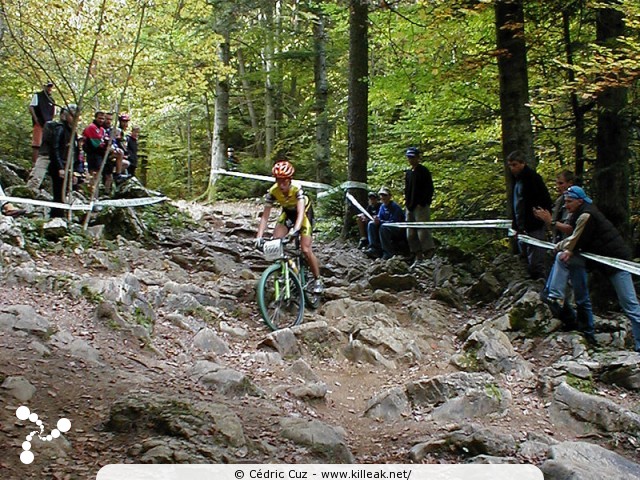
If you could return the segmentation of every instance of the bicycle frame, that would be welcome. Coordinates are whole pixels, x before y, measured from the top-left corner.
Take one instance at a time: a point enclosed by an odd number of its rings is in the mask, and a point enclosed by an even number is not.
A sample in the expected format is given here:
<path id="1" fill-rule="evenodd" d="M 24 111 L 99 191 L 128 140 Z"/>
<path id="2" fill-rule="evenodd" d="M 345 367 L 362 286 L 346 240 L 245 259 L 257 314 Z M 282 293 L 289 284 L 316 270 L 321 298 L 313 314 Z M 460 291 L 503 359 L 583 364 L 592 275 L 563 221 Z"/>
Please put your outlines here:
<path id="1" fill-rule="evenodd" d="M 286 238 L 273 240 L 265 243 L 263 247 L 263 251 L 267 260 L 276 260 L 273 264 L 264 271 L 257 287 L 257 297 L 261 315 L 266 324 L 273 330 L 297 325 L 303 320 L 305 296 L 299 275 L 300 271 L 300 253 L 285 249 L 285 245 L 292 239 Z"/>

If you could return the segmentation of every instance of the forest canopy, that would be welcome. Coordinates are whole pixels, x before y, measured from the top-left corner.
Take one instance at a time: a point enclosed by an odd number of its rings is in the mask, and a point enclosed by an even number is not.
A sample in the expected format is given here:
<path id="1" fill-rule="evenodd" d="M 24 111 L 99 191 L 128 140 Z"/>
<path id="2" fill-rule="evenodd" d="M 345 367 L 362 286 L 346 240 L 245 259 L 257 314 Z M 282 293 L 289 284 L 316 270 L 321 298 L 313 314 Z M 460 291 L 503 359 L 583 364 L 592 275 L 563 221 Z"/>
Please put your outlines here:
<path id="1" fill-rule="evenodd" d="M 56 103 L 81 103 L 83 126 L 91 121 L 94 109 L 127 112 L 142 130 L 141 151 L 146 158 L 146 184 L 175 198 L 202 198 L 211 187 L 211 168 L 220 165 L 221 146 L 233 146 L 242 171 L 265 174 L 276 157 L 285 156 L 295 162 L 300 180 L 330 179 L 336 184 L 347 180 L 350 10 L 356 2 L 368 7 L 368 183 L 374 188 L 386 184 L 401 196 L 406 161 L 402 153 L 409 144 L 421 147 L 436 184 L 433 219 L 496 218 L 506 215 L 498 58 L 505 54 L 496 44 L 496 1 L 426 0 L 381 1 L 221 0 L 166 1 L 96 0 L 48 2 L 0 0 L 0 54 L 4 67 L 0 74 L 0 93 L 5 121 L 0 124 L 0 156 L 29 164 L 31 120 L 27 110 L 30 97 L 48 80 L 55 82 Z M 530 117 L 535 163 L 552 191 L 555 174 L 562 169 L 578 170 L 586 187 L 597 192 L 594 177 L 598 155 L 598 128 L 603 94 L 624 89 L 624 107 L 619 110 L 628 140 L 628 194 L 631 215 L 638 210 L 639 151 L 640 4 L 634 0 L 603 2 L 546 0 L 520 2 L 524 15 Z M 237 179 L 223 179 L 216 190 L 223 198 L 260 195 L 265 185 Z M 602 37 L 603 11 L 623 20 L 622 34 Z M 318 161 L 318 124 L 328 131 L 326 163 Z M 228 95 L 225 126 L 218 128 L 222 96 Z"/>

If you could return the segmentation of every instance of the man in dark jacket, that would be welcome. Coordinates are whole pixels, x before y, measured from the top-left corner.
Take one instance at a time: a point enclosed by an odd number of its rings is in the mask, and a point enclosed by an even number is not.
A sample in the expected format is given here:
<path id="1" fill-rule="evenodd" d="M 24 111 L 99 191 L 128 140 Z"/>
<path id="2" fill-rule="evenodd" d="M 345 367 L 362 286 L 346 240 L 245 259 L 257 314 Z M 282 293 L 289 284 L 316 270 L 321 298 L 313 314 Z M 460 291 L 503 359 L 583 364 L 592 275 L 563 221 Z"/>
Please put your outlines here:
<path id="1" fill-rule="evenodd" d="M 585 252 L 626 260 L 631 259 L 631 251 L 617 229 L 595 206 L 580 186 L 570 186 L 564 194 L 566 208 L 571 214 L 570 223 L 574 229 L 571 235 L 557 244 L 555 248 L 557 253 L 553 268 L 553 275 L 550 280 L 548 297 L 550 302 L 559 302 L 564 296 L 568 277 L 571 277 L 577 308 L 577 319 L 580 327 L 589 341 L 594 342 L 594 321 L 587 283 L 586 260 L 578 253 Z M 634 349 L 640 353 L 640 309 L 632 278 L 629 272 L 606 266 L 598 262 L 593 262 L 598 271 L 607 275 L 615 290 L 622 309 L 631 322 L 634 339 Z"/>
<path id="2" fill-rule="evenodd" d="M 406 217 L 407 222 L 428 222 L 430 218 L 430 206 L 433 198 L 434 188 L 431 173 L 421 162 L 421 157 L 419 149 L 415 147 L 410 147 L 406 150 L 405 155 L 411 167 L 405 171 L 405 195 Z M 433 253 L 435 246 L 430 230 L 426 228 L 408 228 L 406 233 L 410 250 L 415 260 L 410 268 L 415 268 L 424 260 L 425 256 L 429 256 Z"/>
<path id="3" fill-rule="evenodd" d="M 70 149 L 72 149 L 72 156 L 74 164 L 74 170 L 78 169 L 79 159 L 79 153 L 77 141 L 77 137 L 72 134 L 72 130 L 74 119 L 77 113 L 77 105 L 68 105 L 64 110 L 64 122 L 58 125 L 54 133 L 54 139 L 50 154 L 49 173 L 52 179 L 53 193 L 53 202 L 64 203 L 64 194 L 63 190 L 65 173 L 65 167 Z M 63 217 L 64 213 L 63 209 L 51 208 L 50 217 Z"/>
<path id="4" fill-rule="evenodd" d="M 32 145 L 32 163 L 35 165 L 42 140 L 43 129 L 46 123 L 54 119 L 55 111 L 55 102 L 52 96 L 52 91 L 54 87 L 54 83 L 49 80 L 44 86 L 42 91 L 33 94 L 32 99 L 29 106 L 29 110 L 32 117 L 33 126 Z"/>
<path id="5" fill-rule="evenodd" d="M 129 163 L 127 170 L 128 175 L 135 176 L 138 163 L 138 141 L 140 130 L 140 126 L 133 126 L 131 134 L 127 135 L 127 143 L 126 158 Z"/>
<path id="6" fill-rule="evenodd" d="M 507 165 L 513 177 L 512 188 L 513 214 L 512 226 L 517 233 L 521 233 L 543 241 L 546 237 L 546 229 L 545 222 L 536 217 L 535 210 L 540 208 L 551 212 L 553 204 L 547 188 L 541 176 L 531 169 L 526 163 L 523 154 L 519 151 L 514 151 L 507 157 Z M 520 251 L 527 257 L 529 274 L 534 279 L 545 277 L 545 253 L 543 248 L 519 243 Z"/>

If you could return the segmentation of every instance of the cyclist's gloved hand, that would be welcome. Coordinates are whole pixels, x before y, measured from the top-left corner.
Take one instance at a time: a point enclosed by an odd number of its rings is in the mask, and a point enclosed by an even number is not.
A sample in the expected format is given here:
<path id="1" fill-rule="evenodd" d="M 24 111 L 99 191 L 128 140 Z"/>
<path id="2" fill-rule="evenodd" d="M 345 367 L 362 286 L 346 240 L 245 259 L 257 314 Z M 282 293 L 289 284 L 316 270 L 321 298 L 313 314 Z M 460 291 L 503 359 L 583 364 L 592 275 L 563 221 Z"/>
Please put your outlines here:
<path id="1" fill-rule="evenodd" d="M 294 229 L 291 233 L 291 237 L 294 238 L 298 238 L 300 235 L 300 230 Z"/>
<path id="2" fill-rule="evenodd" d="M 257 249 L 262 250 L 265 242 L 263 238 L 261 237 L 260 237 L 255 240 L 255 245 Z"/>

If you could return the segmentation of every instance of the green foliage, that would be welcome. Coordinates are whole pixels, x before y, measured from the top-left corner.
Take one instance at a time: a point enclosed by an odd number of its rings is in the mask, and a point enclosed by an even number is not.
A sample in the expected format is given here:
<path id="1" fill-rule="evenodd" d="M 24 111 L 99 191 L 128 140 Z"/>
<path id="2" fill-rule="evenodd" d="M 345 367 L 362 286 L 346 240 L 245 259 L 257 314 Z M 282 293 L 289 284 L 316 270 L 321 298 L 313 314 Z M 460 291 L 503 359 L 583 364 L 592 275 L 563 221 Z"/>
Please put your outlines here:
<path id="1" fill-rule="evenodd" d="M 565 377 L 566 383 L 572 387 L 584 393 L 591 394 L 596 394 L 596 388 L 592 379 L 583 379 L 575 376 L 569 373 L 567 373 Z"/>
<path id="2" fill-rule="evenodd" d="M 154 324 L 153 318 L 146 314 L 144 310 L 139 307 L 135 307 L 134 311 L 132 315 L 135 323 L 144 327 L 147 331 L 152 332 Z"/>
<path id="3" fill-rule="evenodd" d="M 93 305 L 98 305 L 104 301 L 104 298 L 102 294 L 93 290 L 87 285 L 82 285 L 80 294 L 86 299 Z"/>

